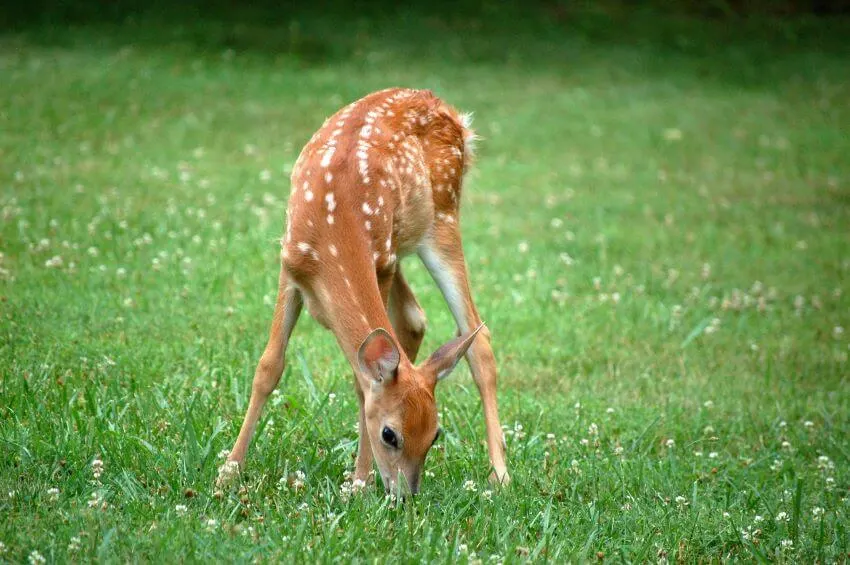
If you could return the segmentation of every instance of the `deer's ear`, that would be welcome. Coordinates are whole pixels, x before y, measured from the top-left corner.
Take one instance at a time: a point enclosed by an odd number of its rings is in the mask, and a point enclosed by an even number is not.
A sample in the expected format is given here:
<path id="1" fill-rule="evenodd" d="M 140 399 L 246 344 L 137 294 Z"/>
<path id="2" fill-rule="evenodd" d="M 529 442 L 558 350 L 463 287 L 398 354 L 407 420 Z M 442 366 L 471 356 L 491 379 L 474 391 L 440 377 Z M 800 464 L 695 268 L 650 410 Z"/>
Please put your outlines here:
<path id="1" fill-rule="evenodd" d="M 435 380 L 439 381 L 449 375 L 474 341 L 478 333 L 484 328 L 483 322 L 477 328 L 450 341 L 439 348 L 424 362 L 421 368 L 434 376 Z"/>
<path id="2" fill-rule="evenodd" d="M 361 372 L 377 383 L 381 383 L 393 379 L 396 375 L 400 360 L 399 351 L 391 335 L 381 327 L 374 330 L 368 335 L 360 346 L 358 352 L 358 360 Z"/>

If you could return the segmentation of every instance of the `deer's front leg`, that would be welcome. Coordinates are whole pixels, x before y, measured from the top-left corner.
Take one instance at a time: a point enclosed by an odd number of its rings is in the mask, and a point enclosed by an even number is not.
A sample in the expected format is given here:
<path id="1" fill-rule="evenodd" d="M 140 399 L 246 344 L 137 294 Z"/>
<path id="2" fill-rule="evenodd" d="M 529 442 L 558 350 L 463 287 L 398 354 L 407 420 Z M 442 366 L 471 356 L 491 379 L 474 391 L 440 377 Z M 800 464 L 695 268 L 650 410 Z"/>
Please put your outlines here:
<path id="1" fill-rule="evenodd" d="M 359 480 L 368 483 L 372 469 L 373 457 L 370 441 L 366 427 L 364 394 L 355 374 L 355 387 L 359 403 L 359 422 L 358 429 L 359 433 L 358 448 L 355 464 L 354 481 Z"/>
<path id="2" fill-rule="evenodd" d="M 468 272 L 461 244 L 460 232 L 456 224 L 438 224 L 430 242 L 420 248 L 419 255 L 440 289 L 451 311 L 461 333 L 465 333 L 477 327 L 481 321 L 472 298 L 468 280 Z M 493 473 L 490 479 L 504 484 L 509 482 L 510 478 L 506 467 L 504 438 L 498 414 L 497 397 L 497 369 L 494 355 L 490 343 L 490 331 L 485 327 L 479 333 L 466 355 L 474 379 L 481 397 L 484 415 L 489 455 Z"/>
<path id="3" fill-rule="evenodd" d="M 302 298 L 299 291 L 291 285 L 285 269 L 281 267 L 278 293 L 268 342 L 255 371 L 249 403 L 239 434 L 226 462 L 219 470 L 218 484 L 222 486 L 227 484 L 233 477 L 243 462 L 265 403 L 277 385 L 284 369 L 285 353 L 290 336 L 302 309 Z"/>

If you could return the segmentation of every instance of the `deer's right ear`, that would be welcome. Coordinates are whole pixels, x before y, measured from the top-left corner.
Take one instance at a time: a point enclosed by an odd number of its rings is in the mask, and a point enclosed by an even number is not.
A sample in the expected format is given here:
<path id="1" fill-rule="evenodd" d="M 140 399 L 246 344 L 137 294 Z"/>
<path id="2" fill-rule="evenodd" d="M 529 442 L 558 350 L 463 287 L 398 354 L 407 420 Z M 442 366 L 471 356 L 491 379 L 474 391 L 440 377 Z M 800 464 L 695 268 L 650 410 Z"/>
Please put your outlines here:
<path id="1" fill-rule="evenodd" d="M 442 346 L 429 357 L 422 366 L 425 371 L 431 374 L 436 381 L 438 381 L 448 376 L 460 360 L 466 353 L 478 334 L 485 327 L 483 322 L 478 327 L 473 330 L 454 339 Z"/>
<path id="2" fill-rule="evenodd" d="M 360 346 L 358 352 L 358 361 L 362 373 L 368 376 L 376 383 L 382 383 L 395 378 L 400 361 L 399 351 L 391 335 L 381 327 L 374 330 L 368 335 Z"/>

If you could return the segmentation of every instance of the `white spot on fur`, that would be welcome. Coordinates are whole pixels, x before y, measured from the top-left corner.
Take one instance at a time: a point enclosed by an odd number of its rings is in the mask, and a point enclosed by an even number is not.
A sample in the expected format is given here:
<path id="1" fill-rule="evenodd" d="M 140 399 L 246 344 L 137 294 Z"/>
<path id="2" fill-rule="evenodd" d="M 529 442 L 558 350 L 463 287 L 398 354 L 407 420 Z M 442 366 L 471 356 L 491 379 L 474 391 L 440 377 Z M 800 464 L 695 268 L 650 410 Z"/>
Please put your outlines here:
<path id="1" fill-rule="evenodd" d="M 297 245 L 298 250 L 304 254 L 310 256 L 314 259 L 318 259 L 319 256 L 316 250 L 311 247 L 308 243 L 304 242 L 298 242 Z"/>
<path id="2" fill-rule="evenodd" d="M 330 184 L 332 181 L 333 177 L 332 173 L 328 171 L 327 173 L 326 171 L 324 178 L 326 182 L 326 183 Z"/>
<path id="3" fill-rule="evenodd" d="M 332 143 L 325 152 L 320 163 L 321 167 L 327 168 L 330 164 L 330 163 L 335 151 L 335 147 Z M 330 139 L 329 142 L 330 144 Z"/>
<path id="4" fill-rule="evenodd" d="M 337 257 L 338 255 L 338 251 L 335 245 L 331 244 L 329 246 L 329 250 L 330 252 L 333 257 Z"/>
<path id="5" fill-rule="evenodd" d="M 336 209 L 336 204 L 335 197 L 333 192 L 329 192 L 325 195 L 325 199 L 327 206 L 328 212 L 332 212 Z"/>
<path id="6" fill-rule="evenodd" d="M 312 191 L 308 189 L 308 190 L 305 191 L 304 199 L 308 202 L 312 201 L 314 197 L 314 195 Z"/>
<path id="7" fill-rule="evenodd" d="M 327 223 L 330 225 L 334 224 L 334 218 L 333 214 L 329 214 L 327 217 Z"/>
<path id="8" fill-rule="evenodd" d="M 374 212 L 367 202 L 363 202 L 362 208 L 363 212 L 367 215 L 372 215 Z"/>
<path id="9" fill-rule="evenodd" d="M 367 231 L 371 231 L 372 226 L 371 222 L 367 220 L 366 222 L 365 220 L 365 227 Z"/>

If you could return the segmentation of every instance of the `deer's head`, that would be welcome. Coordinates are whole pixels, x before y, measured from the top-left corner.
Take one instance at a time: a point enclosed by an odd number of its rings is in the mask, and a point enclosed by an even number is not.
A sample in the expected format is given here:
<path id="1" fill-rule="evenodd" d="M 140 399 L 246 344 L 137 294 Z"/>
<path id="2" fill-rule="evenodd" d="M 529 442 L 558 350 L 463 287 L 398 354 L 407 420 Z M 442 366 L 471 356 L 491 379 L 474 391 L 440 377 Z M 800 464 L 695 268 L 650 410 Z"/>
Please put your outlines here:
<path id="1" fill-rule="evenodd" d="M 421 474 L 426 456 L 439 434 L 434 390 L 437 383 L 451 372 L 473 342 L 483 324 L 474 330 L 450 341 L 439 348 L 424 363 L 414 366 L 400 350 L 394 338 L 384 329 L 373 330 L 360 346 L 358 353 L 361 383 L 364 393 L 366 427 L 372 450 L 386 490 L 391 491 L 399 487 L 398 480 L 403 479 L 412 495 L 419 491 Z"/>

